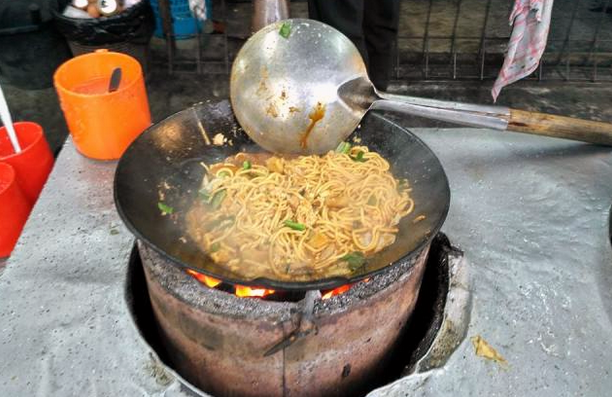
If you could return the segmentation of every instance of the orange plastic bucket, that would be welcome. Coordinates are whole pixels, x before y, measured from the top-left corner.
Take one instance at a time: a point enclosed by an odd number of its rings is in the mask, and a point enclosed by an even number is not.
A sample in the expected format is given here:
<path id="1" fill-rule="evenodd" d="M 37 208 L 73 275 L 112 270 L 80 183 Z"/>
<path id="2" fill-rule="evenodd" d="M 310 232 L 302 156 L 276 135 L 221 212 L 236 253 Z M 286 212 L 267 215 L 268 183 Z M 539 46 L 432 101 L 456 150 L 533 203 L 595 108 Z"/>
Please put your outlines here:
<path id="1" fill-rule="evenodd" d="M 151 119 L 141 66 L 137 60 L 125 54 L 98 50 L 98 51 L 73 58 L 60 66 L 54 74 L 54 83 L 69 130 L 77 149 L 85 156 L 102 160 L 118 159 L 133 140 L 151 124 Z M 122 78 L 118 89 L 113 92 L 107 92 L 112 71 L 118 67 L 122 68 Z"/>

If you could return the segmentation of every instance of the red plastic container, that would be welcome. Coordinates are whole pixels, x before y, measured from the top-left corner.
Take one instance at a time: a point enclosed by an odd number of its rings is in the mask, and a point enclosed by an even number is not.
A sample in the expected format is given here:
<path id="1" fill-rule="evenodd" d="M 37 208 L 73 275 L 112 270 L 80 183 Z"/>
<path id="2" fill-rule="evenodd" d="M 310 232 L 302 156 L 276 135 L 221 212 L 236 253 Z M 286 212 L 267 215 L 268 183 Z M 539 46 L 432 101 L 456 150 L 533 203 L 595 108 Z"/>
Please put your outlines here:
<path id="1" fill-rule="evenodd" d="M 14 169 L 17 177 L 17 181 L 23 193 L 31 205 L 35 203 L 42 189 L 53 166 L 54 160 L 49 146 L 44 134 L 41 126 L 32 122 L 15 122 L 14 126 L 22 151 L 18 154 L 15 153 L 8 137 L 5 127 L 0 128 L 0 162 L 10 164 Z"/>
<path id="2" fill-rule="evenodd" d="M 9 165 L 4 163 L 0 163 L 0 258 L 8 257 L 12 251 L 28 218 L 32 205 L 27 199 L 16 182 L 16 174 L 13 168 Z"/>

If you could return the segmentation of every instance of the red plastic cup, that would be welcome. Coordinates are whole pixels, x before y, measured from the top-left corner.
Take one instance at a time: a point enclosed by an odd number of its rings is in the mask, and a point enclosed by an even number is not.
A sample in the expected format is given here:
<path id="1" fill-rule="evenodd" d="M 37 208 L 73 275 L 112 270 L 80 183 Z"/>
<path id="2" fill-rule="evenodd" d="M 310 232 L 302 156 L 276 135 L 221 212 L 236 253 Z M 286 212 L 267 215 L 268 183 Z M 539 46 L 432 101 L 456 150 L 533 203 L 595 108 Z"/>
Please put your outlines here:
<path id="1" fill-rule="evenodd" d="M 31 205 L 35 203 L 42 189 L 53 166 L 54 160 L 49 146 L 44 134 L 41 126 L 32 122 L 15 122 L 14 127 L 22 150 L 19 154 L 15 153 L 9 139 L 5 127 L 0 128 L 0 162 L 10 164 L 15 170 L 17 181 L 23 193 Z"/>
<path id="2" fill-rule="evenodd" d="M 32 205 L 27 199 L 21 190 L 16 180 L 16 174 L 12 166 L 4 163 L 0 163 L 0 258 L 8 257 L 12 251 L 28 218 Z"/>

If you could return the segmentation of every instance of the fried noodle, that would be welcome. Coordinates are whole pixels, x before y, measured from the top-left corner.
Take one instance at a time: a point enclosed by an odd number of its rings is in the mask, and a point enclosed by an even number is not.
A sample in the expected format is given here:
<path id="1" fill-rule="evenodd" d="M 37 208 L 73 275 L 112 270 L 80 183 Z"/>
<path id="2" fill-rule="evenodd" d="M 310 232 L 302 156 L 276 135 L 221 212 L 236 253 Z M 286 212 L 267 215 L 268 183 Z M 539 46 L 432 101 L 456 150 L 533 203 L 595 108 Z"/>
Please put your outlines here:
<path id="1" fill-rule="evenodd" d="M 370 151 L 364 146 L 355 146 L 344 152 L 331 152 L 322 156 L 315 155 L 286 158 L 271 155 L 240 153 L 221 163 L 207 166 L 207 173 L 203 180 L 200 198 L 187 215 L 188 232 L 216 262 L 244 275 L 273 277 L 281 279 L 318 275 L 334 276 L 353 273 L 360 263 L 357 259 L 366 257 L 380 251 L 395 241 L 400 219 L 412 212 L 414 205 L 407 182 L 396 180 L 390 171 L 390 164 L 377 153 Z"/>

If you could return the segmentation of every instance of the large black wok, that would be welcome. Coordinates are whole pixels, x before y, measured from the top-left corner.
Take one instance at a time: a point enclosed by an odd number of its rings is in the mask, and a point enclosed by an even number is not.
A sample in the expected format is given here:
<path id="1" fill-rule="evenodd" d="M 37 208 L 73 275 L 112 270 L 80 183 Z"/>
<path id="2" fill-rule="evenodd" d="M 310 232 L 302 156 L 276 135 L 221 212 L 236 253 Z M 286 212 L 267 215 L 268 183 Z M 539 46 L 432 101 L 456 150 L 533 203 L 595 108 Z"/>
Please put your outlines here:
<path id="1" fill-rule="evenodd" d="M 354 135 L 362 139 L 361 143 L 378 152 L 390 162 L 393 174 L 398 178 L 406 178 L 412 187 L 412 196 L 415 202 L 415 210 L 400 222 L 400 229 L 395 244 L 367 259 L 367 264 L 349 277 L 339 277 L 288 282 L 261 277 L 247 278 L 215 264 L 201 248 L 190 239 L 185 229 L 184 216 L 196 199 L 204 172 L 201 161 L 207 164 L 218 162 L 240 151 L 255 152 L 263 151 L 236 125 L 228 100 L 215 104 L 200 104 L 175 114 L 146 130 L 129 147 L 119 161 L 114 182 L 115 203 L 121 217 L 129 229 L 140 239 L 179 266 L 191 269 L 231 283 L 288 290 L 305 289 L 328 289 L 373 275 L 400 261 L 410 259 L 429 244 L 442 225 L 449 209 L 450 195 L 448 181 L 440 162 L 428 147 L 414 135 L 376 113 L 369 113 Z M 221 146 L 207 145 L 204 136 L 204 130 L 211 140 L 216 133 L 222 133 L 233 143 Z M 174 209 L 173 215 L 163 215 L 157 205 L 161 200 Z M 425 219 L 415 223 L 415 218 L 425 214 Z"/>

